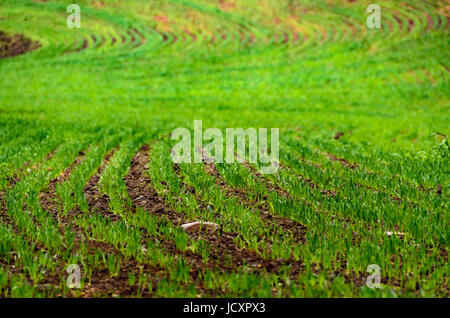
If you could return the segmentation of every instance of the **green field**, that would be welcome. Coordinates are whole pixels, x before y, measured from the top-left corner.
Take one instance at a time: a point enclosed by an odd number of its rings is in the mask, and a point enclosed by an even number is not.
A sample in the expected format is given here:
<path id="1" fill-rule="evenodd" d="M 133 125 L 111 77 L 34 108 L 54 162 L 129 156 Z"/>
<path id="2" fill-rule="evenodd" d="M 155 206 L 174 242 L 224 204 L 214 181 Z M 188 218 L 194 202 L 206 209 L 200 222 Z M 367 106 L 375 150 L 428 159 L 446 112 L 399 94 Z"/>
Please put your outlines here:
<path id="1" fill-rule="evenodd" d="M 450 173 L 448 136 L 450 117 L 449 60 L 450 1 L 246 0 L 76 0 L 81 9 L 81 28 L 68 28 L 66 7 L 75 1 L 0 0 L 0 297 L 450 297 L 448 253 L 450 242 L 449 177 Z M 258 174 L 258 163 L 172 163 L 172 130 L 183 127 L 193 131 L 194 120 L 201 120 L 206 128 L 279 128 L 279 169 L 276 174 Z M 368 28 L 366 7 L 373 2 L 381 6 L 381 28 Z M 218 230 L 186 231 L 180 225 L 197 221 L 218 223 Z M 80 289 L 67 285 L 71 263 L 80 266 Z M 367 267 L 373 264 L 379 265 L 380 285 L 370 289 L 367 283 L 373 273 Z"/>

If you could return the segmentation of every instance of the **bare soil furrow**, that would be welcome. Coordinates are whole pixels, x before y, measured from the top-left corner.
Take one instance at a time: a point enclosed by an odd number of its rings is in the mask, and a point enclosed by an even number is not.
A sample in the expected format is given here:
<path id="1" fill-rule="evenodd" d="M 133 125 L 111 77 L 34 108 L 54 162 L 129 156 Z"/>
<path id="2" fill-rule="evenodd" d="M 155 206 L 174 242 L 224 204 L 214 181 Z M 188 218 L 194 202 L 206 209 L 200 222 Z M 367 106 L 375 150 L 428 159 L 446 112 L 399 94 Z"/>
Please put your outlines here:
<path id="1" fill-rule="evenodd" d="M 105 157 L 102 164 L 98 169 L 96 173 L 91 177 L 87 183 L 84 188 L 84 193 L 90 209 L 94 213 L 98 213 L 103 216 L 113 221 L 116 221 L 120 219 L 120 216 L 111 213 L 109 205 L 110 199 L 108 195 L 100 192 L 99 185 L 100 177 L 106 166 L 109 162 L 111 158 L 114 154 L 118 147 L 109 152 Z"/>
<path id="2" fill-rule="evenodd" d="M 75 50 L 75 52 L 80 52 L 88 48 L 89 43 L 87 39 L 83 39 L 83 43 L 81 47 Z"/>
<path id="3" fill-rule="evenodd" d="M 28 39 L 24 35 L 20 34 L 9 35 L 4 32 L 0 30 L 0 58 L 5 58 L 12 57 L 24 54 L 30 51 L 40 48 L 42 46 L 39 42 Z"/>

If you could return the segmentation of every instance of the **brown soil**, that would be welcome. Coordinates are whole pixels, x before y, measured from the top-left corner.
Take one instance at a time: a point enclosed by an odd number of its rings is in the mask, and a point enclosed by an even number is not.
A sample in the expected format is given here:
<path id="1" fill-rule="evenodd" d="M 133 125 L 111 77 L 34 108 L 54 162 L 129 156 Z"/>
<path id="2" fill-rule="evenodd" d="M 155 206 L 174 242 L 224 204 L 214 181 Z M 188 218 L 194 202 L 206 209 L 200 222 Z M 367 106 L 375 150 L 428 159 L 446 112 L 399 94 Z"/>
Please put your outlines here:
<path id="1" fill-rule="evenodd" d="M 216 39 L 216 36 L 213 34 L 212 34 L 209 40 L 209 44 L 211 44 L 215 43 Z"/>
<path id="2" fill-rule="evenodd" d="M 292 45 L 293 43 L 293 45 L 297 44 L 297 43 L 299 40 L 299 33 L 295 32 L 291 32 L 293 39 Z"/>
<path id="3" fill-rule="evenodd" d="M 256 204 L 259 202 L 254 201 L 250 201 L 246 191 L 241 188 L 235 188 L 228 185 L 219 173 L 215 165 L 211 163 L 205 163 L 205 172 L 210 175 L 216 177 L 216 184 L 225 192 L 227 197 L 233 197 L 238 198 L 243 205 L 253 211 L 257 210 L 262 220 L 266 222 L 269 228 L 281 228 L 288 236 L 290 233 L 297 242 L 305 242 L 306 228 L 305 226 L 295 220 L 274 215 L 269 212 L 270 209 L 268 205 L 266 196 L 257 199 L 265 203 L 261 206 Z M 283 196 L 287 196 L 285 191 L 278 187 L 278 191 L 282 193 Z M 265 180 L 264 182 L 274 189 L 276 187 Z M 254 170 L 253 173 L 257 173 Z"/>
<path id="4" fill-rule="evenodd" d="M 7 182 L 7 186 L 4 190 L 0 191 L 0 218 L 5 224 L 9 225 L 14 228 L 14 225 L 8 214 L 6 213 L 7 209 L 6 204 L 5 197 L 7 189 L 13 188 L 16 183 L 20 182 L 21 178 L 27 174 L 31 164 L 28 160 L 20 169 L 14 172 L 12 176 L 7 176 L 6 178 Z M 30 167 L 32 169 L 38 169 L 42 163 L 51 159 L 55 154 L 57 149 L 54 149 L 49 153 L 39 162 L 35 165 Z"/>
<path id="5" fill-rule="evenodd" d="M 355 163 L 351 163 L 347 160 L 344 158 L 339 158 L 329 153 L 326 153 L 326 154 L 330 160 L 331 161 L 338 161 L 344 166 L 353 170 L 354 169 L 359 168 L 359 165 Z"/>
<path id="6" fill-rule="evenodd" d="M 5 259 L 0 259 L 0 266 L 9 273 L 17 275 L 24 274 L 24 279 L 28 284 L 33 285 L 33 281 L 32 277 L 25 272 L 22 265 L 16 262 L 19 257 L 16 251 L 12 251 L 9 256 L 10 257 L 9 261 Z M 41 291 L 53 289 L 57 289 L 59 285 L 62 270 L 60 266 L 58 266 L 54 273 L 46 273 L 46 276 L 39 282 L 38 289 Z M 4 192 L 0 192 L 0 219 L 2 223 L 9 227 L 14 234 L 22 236 L 22 235 L 15 225 L 13 221 L 8 214 L 6 204 L 4 200 Z M 46 252 L 47 254 L 51 254 L 43 245 L 38 242 L 33 241 L 33 253 Z"/>
<path id="7" fill-rule="evenodd" d="M 16 34 L 10 36 L 2 31 L 0 31 L 0 58 L 6 58 L 20 55 L 38 48 L 41 47 L 41 44 L 37 42 L 24 37 L 24 35 L 20 34 Z"/>
<path id="8" fill-rule="evenodd" d="M 358 30 L 356 26 L 352 23 L 347 20 L 344 20 L 344 23 L 350 28 L 351 32 L 351 39 L 353 39 L 357 38 L 358 34 Z"/>
<path id="9" fill-rule="evenodd" d="M 132 202 L 134 212 L 137 206 L 143 208 L 152 214 L 168 218 L 173 224 L 182 224 L 186 222 L 184 214 L 174 212 L 166 207 L 164 199 L 159 196 L 151 185 L 151 181 L 145 172 L 149 158 L 149 151 L 150 149 L 148 145 L 144 145 L 132 159 L 129 173 L 123 178 L 126 184 L 128 189 L 129 196 Z"/>
<path id="10" fill-rule="evenodd" d="M 120 34 L 121 42 L 123 45 L 126 41 L 126 37 L 121 33 Z"/>
<path id="11" fill-rule="evenodd" d="M 181 256 L 191 267 L 190 278 L 196 285 L 197 292 L 201 295 L 216 296 L 221 291 L 212 291 L 202 287 L 198 280 L 200 272 L 205 269 L 217 269 L 222 273 L 230 273 L 245 265 L 252 272 L 278 273 L 282 266 L 290 266 L 290 278 L 294 280 L 303 269 L 302 261 L 291 260 L 280 260 L 262 259 L 257 251 L 237 247 L 235 242 L 238 234 L 220 231 L 218 233 L 210 232 L 189 233 L 190 239 L 201 239 L 208 243 L 211 261 L 204 263 L 200 256 L 189 251 L 182 252 L 178 250 L 174 242 L 152 237 L 146 234 L 142 238 L 144 243 L 149 240 L 158 239 L 169 254 Z M 141 290 L 137 285 L 129 286 L 128 281 L 129 274 L 133 272 L 136 277 L 141 273 L 146 273 L 153 284 L 153 289 L 141 291 L 142 297 L 148 297 L 153 295 L 165 269 L 140 263 L 132 259 L 122 259 L 119 273 L 114 278 L 105 267 L 97 269 L 93 272 L 91 284 L 86 283 L 80 297 L 91 297 L 99 295 L 108 296 L 134 296 Z M 133 206 L 132 213 L 138 206 L 161 217 L 169 220 L 175 225 L 188 221 L 185 215 L 177 212 L 168 207 L 163 198 L 157 194 L 145 172 L 146 166 L 149 161 L 149 146 L 143 146 L 132 159 L 129 173 L 124 177 Z M 56 190 L 58 184 L 67 181 L 75 166 L 79 164 L 84 158 L 84 153 L 80 152 L 74 162 L 56 178 L 50 181 L 49 185 L 40 196 L 41 203 L 64 227 L 69 226 L 76 235 L 76 241 L 84 240 L 83 229 L 77 227 L 74 218 L 76 211 L 70 212 L 68 216 L 59 216 L 58 196 Z M 103 213 L 110 217 L 108 199 L 103 197 L 98 198 L 99 193 L 97 187 L 100 176 L 113 154 L 114 150 L 105 156 L 104 162 L 97 172 L 89 181 L 85 189 L 88 194 L 91 209 L 106 209 Z M 38 283 L 42 290 L 58 289 L 67 275 L 61 259 L 54 260 L 59 264 L 55 272 L 46 274 L 45 278 Z M 247 204 L 251 204 L 248 200 L 247 196 L 238 189 L 234 189 L 225 184 L 214 165 L 206 163 L 205 168 L 208 173 L 216 177 L 219 185 L 232 195 L 237 195 Z M 341 262 L 341 267 L 328 275 L 330 279 L 343 276 L 347 282 L 352 281 L 360 285 L 364 285 L 364 277 L 351 272 L 346 271 L 345 262 Z M 99 250 L 120 257 L 120 252 L 110 244 L 93 240 L 84 241 L 88 247 L 89 254 Z M 12 223 L 6 212 L 4 198 L 5 192 L 0 192 L 0 219 L 7 224 Z M 14 261 L 7 263 L 0 261 L 1 266 L 14 273 L 21 273 L 23 269 L 19 266 L 14 267 Z M 36 244 L 35 250 L 47 251 L 44 246 Z M 391 279 L 390 283 L 399 286 L 399 281 Z M 443 258 L 448 259 L 448 253 L 444 250 Z M 68 297 L 76 295 L 72 293 L 64 296 Z M 277 191 L 277 185 L 270 185 Z M 387 284 L 387 279 L 383 278 L 382 282 Z M 440 186 L 435 190 L 442 191 Z M 31 283 L 31 278 L 26 277 Z M 279 220 L 273 220 L 278 224 Z"/>
<path id="12" fill-rule="evenodd" d="M 178 40 L 178 38 L 175 34 L 171 33 L 170 34 L 172 38 L 172 42 L 170 43 L 175 44 Z"/>
<path id="13" fill-rule="evenodd" d="M 413 19 L 408 19 L 408 33 L 409 33 L 414 29 L 415 23 Z"/>
<path id="14" fill-rule="evenodd" d="M 86 284 L 83 288 L 80 297 L 89 297 L 89 298 L 98 296 L 107 297 L 128 297 L 137 295 L 139 290 L 142 297 L 151 297 L 153 292 L 154 292 L 158 282 L 158 278 L 157 274 L 159 269 L 148 265 L 139 264 L 134 260 L 127 260 L 121 259 L 120 272 L 115 276 L 111 275 L 108 269 L 105 268 L 97 271 L 93 274 L 91 284 Z M 139 274 L 144 273 L 148 274 L 148 278 L 152 281 L 153 290 L 149 291 L 147 283 L 143 289 L 136 285 L 130 286 L 128 283 L 129 276 L 132 272 L 138 281 Z"/>
<path id="15" fill-rule="evenodd" d="M 341 266 L 336 270 L 329 273 L 328 277 L 331 281 L 338 277 L 343 277 L 347 283 L 353 283 L 359 286 L 364 286 L 366 277 L 364 275 L 358 274 L 354 272 L 349 272 L 346 267 L 347 262 L 343 257 L 341 260 Z M 232 188 L 228 185 L 224 184 L 223 180 L 219 174 L 216 167 L 212 164 L 206 163 L 204 167 L 206 172 L 211 175 L 217 177 L 217 182 L 221 187 L 226 189 L 228 195 L 231 188 L 231 191 L 239 191 L 238 195 L 243 203 L 247 202 L 247 197 L 241 193 L 241 190 Z M 292 271 L 290 276 L 296 278 L 294 277 L 302 272 L 303 266 L 298 263 L 293 263 L 289 265 L 293 266 L 292 267 Z M 358 245 L 358 243 L 361 239 L 361 237 L 355 233 L 353 233 L 353 244 Z M 349 218 L 350 217 L 344 218 L 340 217 L 339 221 L 349 224 L 355 221 Z M 323 271 L 322 265 L 317 265 L 313 271 L 317 274 Z M 273 267 L 278 269 L 276 261 L 275 263 L 271 263 Z M 387 283 L 387 278 L 382 278 L 382 283 Z"/>
<path id="16" fill-rule="evenodd" d="M 10 261 L 0 260 L 1 266 L 9 272 L 13 274 L 25 274 L 25 279 L 29 284 L 33 284 L 32 278 L 24 272 L 21 265 L 16 264 L 16 259 L 19 257 L 16 252 L 12 252 Z M 38 289 L 42 291 L 45 289 L 49 290 L 58 287 L 60 282 L 59 278 L 62 270 L 61 267 L 57 267 L 55 273 L 46 273 L 46 276 L 39 282 Z M 17 235 L 22 235 L 7 212 L 6 202 L 4 201 L 5 191 L 0 191 L 0 221 L 10 227 L 13 233 Z M 23 176 L 23 171 L 30 165 L 27 162 L 18 172 L 14 173 L 13 178 L 10 179 L 8 187 L 12 187 L 15 183 L 20 182 L 21 177 Z M 43 245 L 35 241 L 33 242 L 34 248 L 34 252 L 38 253 L 43 251 L 51 254 Z M 56 150 L 54 150 L 47 155 L 38 165 L 39 166 L 43 161 L 48 160 L 55 154 Z"/>
<path id="17" fill-rule="evenodd" d="M 426 16 L 427 22 L 427 26 L 425 30 L 424 29 L 424 33 L 425 33 L 433 29 L 434 25 L 434 20 L 432 16 L 427 13 L 422 13 Z"/>
<path id="18" fill-rule="evenodd" d="M 168 37 L 167 34 L 166 34 L 162 32 L 158 32 L 163 38 L 163 42 L 167 42 L 168 41 Z"/>

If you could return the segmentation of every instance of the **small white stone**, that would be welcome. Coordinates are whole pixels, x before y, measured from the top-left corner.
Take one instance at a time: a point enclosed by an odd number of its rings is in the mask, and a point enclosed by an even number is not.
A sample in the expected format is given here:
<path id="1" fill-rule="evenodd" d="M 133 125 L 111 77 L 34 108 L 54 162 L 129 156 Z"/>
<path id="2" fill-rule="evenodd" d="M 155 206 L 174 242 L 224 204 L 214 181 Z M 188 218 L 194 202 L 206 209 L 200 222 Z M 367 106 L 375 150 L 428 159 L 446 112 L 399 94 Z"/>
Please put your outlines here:
<path id="1" fill-rule="evenodd" d="M 219 226 L 218 224 L 210 222 L 191 222 L 193 223 L 189 223 L 181 225 L 181 228 L 188 232 L 195 231 L 197 231 L 201 228 L 202 229 L 211 229 L 215 230 L 220 227 Z"/>

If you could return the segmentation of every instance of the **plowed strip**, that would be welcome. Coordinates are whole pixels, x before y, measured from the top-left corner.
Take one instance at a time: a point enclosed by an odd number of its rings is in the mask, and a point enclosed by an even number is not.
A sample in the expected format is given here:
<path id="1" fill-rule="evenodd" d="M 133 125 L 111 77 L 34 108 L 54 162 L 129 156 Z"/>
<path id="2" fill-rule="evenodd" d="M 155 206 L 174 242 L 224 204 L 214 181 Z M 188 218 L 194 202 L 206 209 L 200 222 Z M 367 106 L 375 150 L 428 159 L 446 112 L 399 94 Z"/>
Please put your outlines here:
<path id="1" fill-rule="evenodd" d="M 92 212 L 101 214 L 104 217 L 111 219 L 112 221 L 116 221 L 120 219 L 120 216 L 112 214 L 110 211 L 109 204 L 110 200 L 108 195 L 101 193 L 99 189 L 99 183 L 100 177 L 106 166 L 117 149 L 114 149 L 106 155 L 103 162 L 102 166 L 99 167 L 96 174 L 92 176 L 84 188 L 84 193 L 90 209 Z"/>

